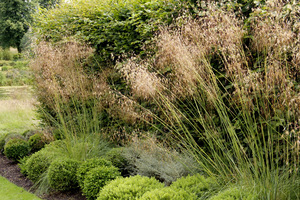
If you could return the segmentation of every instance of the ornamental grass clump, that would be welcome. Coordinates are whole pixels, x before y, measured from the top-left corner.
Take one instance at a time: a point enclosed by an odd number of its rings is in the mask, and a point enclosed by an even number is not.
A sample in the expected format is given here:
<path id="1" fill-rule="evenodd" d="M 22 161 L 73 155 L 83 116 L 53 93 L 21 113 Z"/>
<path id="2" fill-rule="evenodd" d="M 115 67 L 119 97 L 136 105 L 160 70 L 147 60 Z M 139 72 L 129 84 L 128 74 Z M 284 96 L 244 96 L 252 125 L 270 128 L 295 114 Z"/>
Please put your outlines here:
<path id="1" fill-rule="evenodd" d="M 235 13 L 229 10 L 210 5 L 206 15 L 198 19 L 189 19 L 183 20 L 178 28 L 163 28 L 157 38 L 157 44 L 158 50 L 156 56 L 146 64 L 148 72 L 156 71 L 160 87 L 153 96 L 163 113 L 155 115 L 155 119 L 161 122 L 162 126 L 161 132 L 168 132 L 198 161 L 199 167 L 208 176 L 217 178 L 221 185 L 230 182 L 241 184 L 252 189 L 264 199 L 293 199 L 300 194 L 295 188 L 299 187 L 299 109 L 299 69 L 296 58 L 299 50 L 299 28 L 297 19 L 300 5 L 294 2 L 266 1 L 266 7 L 259 6 L 246 21 L 241 20 Z"/>

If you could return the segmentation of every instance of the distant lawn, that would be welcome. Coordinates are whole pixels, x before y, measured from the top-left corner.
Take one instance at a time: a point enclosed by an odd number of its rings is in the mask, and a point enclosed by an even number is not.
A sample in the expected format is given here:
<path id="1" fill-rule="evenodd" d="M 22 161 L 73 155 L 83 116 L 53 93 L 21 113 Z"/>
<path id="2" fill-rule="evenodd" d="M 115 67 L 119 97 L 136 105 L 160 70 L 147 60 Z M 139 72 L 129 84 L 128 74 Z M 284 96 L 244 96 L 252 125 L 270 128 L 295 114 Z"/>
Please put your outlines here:
<path id="1" fill-rule="evenodd" d="M 28 87 L 24 86 L 20 87 L 0 87 L 0 134 L 5 134 L 11 132 L 16 132 L 21 133 L 29 129 L 34 129 L 37 123 L 37 121 L 35 118 L 34 105 L 35 101 L 31 95 Z"/>
<path id="2" fill-rule="evenodd" d="M 39 200 L 41 199 L 32 194 L 24 190 L 24 189 L 13 184 L 6 179 L 4 177 L 0 176 L 0 199 L 3 200 Z"/>

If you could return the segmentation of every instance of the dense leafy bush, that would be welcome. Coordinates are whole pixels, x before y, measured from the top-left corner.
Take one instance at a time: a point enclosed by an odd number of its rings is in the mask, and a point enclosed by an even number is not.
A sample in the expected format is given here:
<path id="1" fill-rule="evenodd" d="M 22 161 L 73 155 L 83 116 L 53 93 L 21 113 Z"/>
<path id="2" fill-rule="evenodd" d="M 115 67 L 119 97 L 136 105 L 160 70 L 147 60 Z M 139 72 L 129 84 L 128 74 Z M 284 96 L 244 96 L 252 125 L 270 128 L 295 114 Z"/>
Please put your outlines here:
<path id="1" fill-rule="evenodd" d="M 186 191 L 190 194 L 191 193 L 195 194 L 199 198 L 203 197 L 204 196 L 212 195 L 218 184 L 216 181 L 216 179 L 210 178 L 206 178 L 203 176 L 199 174 L 197 174 L 192 176 L 188 175 L 187 177 L 183 177 L 178 179 L 174 182 L 172 183 L 170 187 L 177 190 L 180 189 Z"/>
<path id="2" fill-rule="evenodd" d="M 90 170 L 86 175 L 84 181 L 83 193 L 87 198 L 88 200 L 92 200 L 96 199 L 99 193 L 99 192 L 102 188 L 104 186 L 110 181 L 116 178 L 121 175 L 121 174 L 116 167 L 112 166 L 109 167 L 105 166 L 101 166 Z"/>
<path id="3" fill-rule="evenodd" d="M 133 53 L 137 54 L 141 52 L 144 44 L 150 42 L 154 32 L 158 30 L 158 26 L 165 23 L 168 24 L 174 19 L 174 15 L 178 15 L 179 5 L 180 1 L 172 0 L 128 0 L 124 1 L 100 0 L 90 0 L 88 1 L 79 1 L 75 4 L 65 3 L 58 7 L 47 11 L 43 10 L 39 15 L 35 16 L 35 31 L 40 34 L 41 39 L 45 40 L 49 40 L 57 42 L 67 36 L 74 36 L 93 45 L 101 56 L 101 61 L 114 60 L 126 53 Z"/>
<path id="4" fill-rule="evenodd" d="M 44 147 L 46 143 L 48 143 L 47 139 L 45 137 L 42 133 L 37 133 L 29 137 L 28 144 L 29 142 L 30 147 L 32 152 L 34 152 L 38 151 Z"/>
<path id="5" fill-rule="evenodd" d="M 83 190 L 84 186 L 84 182 L 86 174 L 92 169 L 98 167 L 105 166 L 109 167 L 112 166 L 112 163 L 109 161 L 105 159 L 101 158 L 91 158 L 93 159 L 89 159 L 82 163 L 79 167 L 76 174 L 79 185 Z"/>
<path id="6" fill-rule="evenodd" d="M 96 200 L 110 200 L 114 199 L 123 200 L 128 200 L 140 198 L 145 192 L 164 187 L 164 184 L 161 183 L 156 180 L 157 179 L 145 177 L 137 175 L 138 176 L 134 176 L 125 178 L 118 178 L 112 181 L 108 184 L 100 191 L 99 196 Z"/>
<path id="7" fill-rule="evenodd" d="M 71 159 L 63 158 L 61 159 L 57 159 L 52 162 L 49 167 L 48 172 L 49 183 L 52 188 L 57 190 L 60 191 L 64 191 L 72 189 L 78 187 L 78 183 L 76 177 L 76 175 L 77 169 L 80 163 L 78 161 Z"/>
<path id="8" fill-rule="evenodd" d="M 39 151 L 30 156 L 26 162 L 26 169 L 28 176 L 28 178 L 34 182 L 37 182 L 42 175 L 42 174 L 46 172 L 51 163 L 56 157 L 53 153 L 46 150 L 43 150 Z"/>
<path id="9" fill-rule="evenodd" d="M 117 169 L 118 167 L 123 176 L 127 174 L 128 174 L 126 167 L 128 166 L 128 162 L 124 156 L 124 148 L 114 148 L 112 149 L 106 153 L 104 157 L 108 160 L 112 162 L 113 166 L 117 167 Z"/>
<path id="10" fill-rule="evenodd" d="M 139 200 L 196 200 L 197 198 L 198 197 L 194 194 L 180 189 L 175 189 L 168 187 L 164 187 L 166 188 L 152 190 L 145 193 Z"/>
<path id="11" fill-rule="evenodd" d="M 4 153 L 7 157 L 16 161 L 20 159 L 29 154 L 30 148 L 28 142 L 22 139 L 19 139 L 15 138 L 17 139 L 12 139 L 7 142 L 4 147 Z"/>
<path id="12" fill-rule="evenodd" d="M 254 200 L 258 199 L 257 194 L 251 193 L 249 191 L 245 191 L 244 189 L 237 187 L 232 187 L 230 188 L 225 190 L 220 192 L 220 193 L 210 198 L 209 200 Z"/>

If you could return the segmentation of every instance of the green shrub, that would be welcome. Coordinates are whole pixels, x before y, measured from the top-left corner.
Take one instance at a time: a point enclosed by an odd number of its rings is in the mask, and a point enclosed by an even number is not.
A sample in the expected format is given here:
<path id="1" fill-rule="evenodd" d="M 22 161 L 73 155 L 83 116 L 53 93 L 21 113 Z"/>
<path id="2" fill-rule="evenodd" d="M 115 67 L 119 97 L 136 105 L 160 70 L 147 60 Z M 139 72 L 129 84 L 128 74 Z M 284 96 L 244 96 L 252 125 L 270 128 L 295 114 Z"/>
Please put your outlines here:
<path id="1" fill-rule="evenodd" d="M 161 189 L 157 189 L 150 191 L 146 192 L 139 200 L 196 200 L 197 198 L 197 196 L 195 194 L 187 192 L 187 191 L 175 189 L 168 187 L 166 187 Z"/>
<path id="2" fill-rule="evenodd" d="M 23 175 L 27 176 L 28 175 L 27 170 L 27 164 L 26 166 L 27 161 L 30 157 L 31 156 L 26 156 L 24 157 L 19 160 L 19 164 L 18 165 L 20 169 L 20 171 Z"/>
<path id="3" fill-rule="evenodd" d="M 102 188 L 104 186 L 110 181 L 120 176 L 121 174 L 116 167 L 112 166 L 109 167 L 105 166 L 100 166 L 102 167 L 97 167 L 93 169 L 92 169 L 88 172 L 87 173 L 84 180 L 83 194 L 86 196 L 88 200 L 92 200 L 96 199 L 99 193 L 99 192 Z"/>
<path id="4" fill-rule="evenodd" d="M 118 167 L 123 176 L 129 173 L 127 171 L 126 169 L 126 166 L 128 166 L 128 162 L 124 156 L 123 154 L 124 152 L 124 148 L 114 148 L 112 149 L 106 153 L 105 158 L 106 159 L 112 162 L 113 166 Z"/>
<path id="5" fill-rule="evenodd" d="M 2 51 L 2 59 L 5 60 L 9 61 L 13 60 L 13 55 L 10 51 L 9 49 L 6 49 Z"/>
<path id="6" fill-rule="evenodd" d="M 79 167 L 76 174 L 78 183 L 79 183 L 80 188 L 84 189 L 84 180 L 86 175 L 91 169 L 102 166 L 106 166 L 108 167 L 112 166 L 112 163 L 109 161 L 105 159 L 101 158 L 91 158 L 93 159 L 89 159 L 82 163 Z"/>
<path id="7" fill-rule="evenodd" d="M 15 138 L 17 139 L 12 139 L 7 142 L 4 147 L 4 153 L 7 158 L 12 159 L 16 161 L 22 158 L 28 154 L 30 150 L 28 142 L 22 139 L 21 139 Z"/>
<path id="8" fill-rule="evenodd" d="M 76 177 L 76 173 L 80 162 L 72 159 L 67 159 L 63 158 L 61 159 L 57 159 L 52 162 L 49 167 L 48 172 L 48 176 L 50 187 L 56 190 L 61 191 L 65 191 L 76 188 L 78 187 L 78 183 Z"/>
<path id="9" fill-rule="evenodd" d="M 187 193 L 192 193 L 198 196 L 199 198 L 204 196 L 211 195 L 216 188 L 216 187 L 218 184 L 216 181 L 216 179 L 210 178 L 206 178 L 203 176 L 199 174 L 197 174 L 192 176 L 188 175 L 187 177 L 183 177 L 178 179 L 174 182 L 172 183 L 170 187 L 173 189 L 179 189 L 189 192 Z"/>
<path id="10" fill-rule="evenodd" d="M 28 176 L 28 178 L 34 182 L 36 182 L 39 180 L 43 173 L 45 173 L 51 163 L 56 157 L 53 153 L 44 149 L 42 150 L 37 152 L 32 155 L 28 159 L 26 163 L 26 169 Z"/>
<path id="11" fill-rule="evenodd" d="M 43 134 L 41 133 L 37 133 L 33 135 L 29 137 L 29 138 L 28 142 L 32 152 L 34 152 L 38 151 L 44 147 L 47 142 L 47 141 Z"/>
<path id="12" fill-rule="evenodd" d="M 158 30 L 158 26 L 165 23 L 170 24 L 178 12 L 180 1 L 172 0 L 162 0 L 158 1 L 148 0 L 129 0 L 123 1 L 101 0 L 93 1 L 89 0 L 87 1 L 79 1 L 75 4 L 66 3 L 54 9 L 42 12 L 35 16 L 35 23 L 34 30 L 39 30 L 41 39 L 46 40 L 51 40 L 56 42 L 61 40 L 66 36 L 74 36 L 93 45 L 101 56 L 102 61 L 106 61 L 116 59 L 126 53 L 134 53 L 138 54 L 142 51 L 142 47 L 146 44 L 150 42 L 153 36 L 154 32 Z"/>
<path id="13" fill-rule="evenodd" d="M 0 149 L 1 153 L 3 153 L 5 144 L 11 139 L 22 139 L 26 140 L 25 139 L 22 135 L 15 133 L 7 133 L 9 134 L 4 134 L 0 136 Z"/>
<path id="14" fill-rule="evenodd" d="M 241 188 L 237 187 L 233 187 L 226 189 L 227 190 L 222 191 L 216 195 L 210 198 L 209 200 L 257 200 L 258 198 L 256 194 L 250 193 L 248 190 L 248 192 Z"/>
<path id="15" fill-rule="evenodd" d="M 151 178 L 138 175 L 134 176 L 125 178 L 118 178 L 112 181 L 108 184 L 100 191 L 99 196 L 96 200 L 113 200 L 111 199 L 120 200 L 128 200 L 140 198 L 145 192 L 164 187 L 164 184 L 159 182 L 155 178 Z"/>

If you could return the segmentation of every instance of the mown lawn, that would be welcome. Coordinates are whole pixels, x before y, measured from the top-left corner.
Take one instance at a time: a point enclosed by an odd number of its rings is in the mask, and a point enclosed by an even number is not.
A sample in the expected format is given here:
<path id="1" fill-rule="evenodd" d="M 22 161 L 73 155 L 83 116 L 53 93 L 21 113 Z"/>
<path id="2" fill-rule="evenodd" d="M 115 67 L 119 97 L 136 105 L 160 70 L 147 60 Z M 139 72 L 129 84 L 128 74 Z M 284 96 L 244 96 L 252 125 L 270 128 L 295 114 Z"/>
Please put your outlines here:
<path id="1" fill-rule="evenodd" d="M 24 190 L 24 189 L 13 184 L 4 178 L 5 177 L 0 176 L 0 199 L 3 200 L 40 200 L 40 198 L 36 197 L 36 196 Z"/>
<path id="2" fill-rule="evenodd" d="M 34 98 L 30 95 L 30 89 L 26 86 L 15 86 L 11 87 L 0 87 L 0 134 L 6 134 L 11 132 L 22 133 L 27 130 L 34 128 L 38 122 L 35 118 L 34 104 L 35 102 Z"/>

